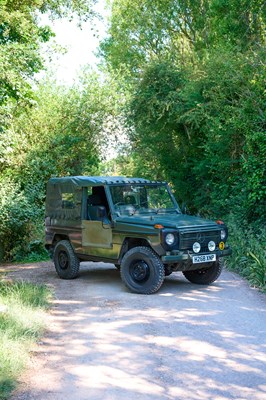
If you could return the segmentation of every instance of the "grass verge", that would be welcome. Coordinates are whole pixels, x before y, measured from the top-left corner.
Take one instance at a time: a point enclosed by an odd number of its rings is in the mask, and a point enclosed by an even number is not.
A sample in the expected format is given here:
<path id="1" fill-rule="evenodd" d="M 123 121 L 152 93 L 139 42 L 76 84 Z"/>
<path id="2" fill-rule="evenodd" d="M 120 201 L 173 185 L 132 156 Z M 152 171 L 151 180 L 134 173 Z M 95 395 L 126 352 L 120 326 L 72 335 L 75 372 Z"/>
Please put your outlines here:
<path id="1" fill-rule="evenodd" d="M 51 293 L 49 289 L 43 285 L 41 286 L 28 283 L 7 281 L 0 279 L 0 400 L 8 399 L 12 390 L 16 387 L 16 383 L 19 376 L 28 360 L 30 351 L 34 342 L 42 335 L 44 328 L 44 314 L 49 305 L 51 297 Z"/>

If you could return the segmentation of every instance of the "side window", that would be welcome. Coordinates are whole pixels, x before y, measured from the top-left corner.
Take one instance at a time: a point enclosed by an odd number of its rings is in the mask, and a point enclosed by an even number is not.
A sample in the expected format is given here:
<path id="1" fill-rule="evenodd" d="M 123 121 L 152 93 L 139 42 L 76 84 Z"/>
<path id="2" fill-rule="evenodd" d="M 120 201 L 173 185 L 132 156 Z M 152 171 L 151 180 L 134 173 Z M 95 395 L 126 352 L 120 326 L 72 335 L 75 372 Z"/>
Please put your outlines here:
<path id="1" fill-rule="evenodd" d="M 88 187 L 88 202 L 87 200 L 88 206 L 88 219 L 93 220 L 99 220 L 98 211 L 99 207 L 104 207 L 106 211 L 106 215 L 108 215 L 109 211 L 109 207 L 106 196 L 104 187 L 102 186 L 96 186 L 94 187 Z"/>
<path id="2" fill-rule="evenodd" d="M 73 187 L 69 187 L 66 185 L 62 185 L 61 189 L 60 200 L 61 200 L 60 205 L 61 210 L 60 215 L 60 219 L 69 220 L 77 220 L 81 218 L 81 202 L 82 190 L 71 188 Z"/>
<path id="3" fill-rule="evenodd" d="M 74 209 L 75 207 L 75 198 L 74 193 L 62 193 L 62 208 L 65 209 Z"/>
<path id="4" fill-rule="evenodd" d="M 75 187 L 71 184 L 67 184 L 49 184 L 47 189 L 46 204 L 46 212 L 47 216 L 60 220 L 69 221 L 80 220 L 81 216 L 82 192 L 81 187 L 80 189 Z"/>
<path id="5" fill-rule="evenodd" d="M 93 188 L 91 187 L 87 187 L 87 219 L 90 220 L 96 220 L 97 218 L 97 200 L 100 200 L 94 195 L 93 190 Z"/>
<path id="6" fill-rule="evenodd" d="M 85 189 L 87 189 L 87 193 L 88 199 L 90 195 L 91 197 L 92 193 L 92 187 L 88 187 Z"/>

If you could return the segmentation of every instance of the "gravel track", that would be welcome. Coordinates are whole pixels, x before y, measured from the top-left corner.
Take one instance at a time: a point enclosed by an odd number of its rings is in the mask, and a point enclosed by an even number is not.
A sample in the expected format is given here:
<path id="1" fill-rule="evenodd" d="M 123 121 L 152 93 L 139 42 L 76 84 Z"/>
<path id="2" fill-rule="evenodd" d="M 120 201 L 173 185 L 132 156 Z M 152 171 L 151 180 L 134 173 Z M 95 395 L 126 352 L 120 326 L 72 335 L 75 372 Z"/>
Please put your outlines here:
<path id="1" fill-rule="evenodd" d="M 223 400 L 227 399 L 266 400 L 266 296 L 249 287 L 247 283 L 235 274 L 224 270 L 218 281 L 208 287 L 190 284 L 179 272 L 167 277 L 159 292 L 149 296 L 130 293 L 121 282 L 119 272 L 112 264 L 94 263 L 81 263 L 80 278 L 69 281 L 61 280 L 57 277 L 52 262 L 5 267 L 10 271 L 8 276 L 13 279 L 47 284 L 54 292 L 54 300 L 50 311 L 47 315 L 47 329 L 45 335 L 35 347 L 28 368 L 21 377 L 19 387 L 13 395 L 12 400 L 146 400 L 199 400 Z"/>

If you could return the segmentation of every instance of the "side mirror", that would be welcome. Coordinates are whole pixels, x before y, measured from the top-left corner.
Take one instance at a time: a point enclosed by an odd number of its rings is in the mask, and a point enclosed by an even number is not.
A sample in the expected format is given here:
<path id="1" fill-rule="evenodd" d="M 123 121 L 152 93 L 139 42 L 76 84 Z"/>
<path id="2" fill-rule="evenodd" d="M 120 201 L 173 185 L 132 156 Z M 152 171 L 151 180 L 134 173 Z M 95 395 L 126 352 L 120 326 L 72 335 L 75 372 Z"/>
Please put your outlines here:
<path id="1" fill-rule="evenodd" d="M 102 220 L 107 216 L 106 209 L 105 207 L 101 206 L 100 205 L 97 209 L 97 214 L 98 218 Z"/>

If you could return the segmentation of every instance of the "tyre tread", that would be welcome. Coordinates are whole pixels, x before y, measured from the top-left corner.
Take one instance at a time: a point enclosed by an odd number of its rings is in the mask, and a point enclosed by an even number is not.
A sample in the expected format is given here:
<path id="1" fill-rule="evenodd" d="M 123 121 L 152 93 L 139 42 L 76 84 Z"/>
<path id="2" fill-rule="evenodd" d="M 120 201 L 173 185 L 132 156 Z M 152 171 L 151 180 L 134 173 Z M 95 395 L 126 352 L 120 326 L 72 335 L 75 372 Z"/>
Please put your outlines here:
<path id="1" fill-rule="evenodd" d="M 223 267 L 223 260 L 219 259 L 213 264 L 215 264 L 215 268 L 211 271 L 205 275 L 201 275 L 197 272 L 200 270 L 190 271 L 183 271 L 183 274 L 186 278 L 188 280 L 192 283 L 205 285 L 209 285 L 211 284 L 218 279 L 221 274 Z M 213 267 L 210 267 L 210 271 L 211 269 Z"/>
<path id="2" fill-rule="evenodd" d="M 164 266 L 160 259 L 154 251 L 150 248 L 146 246 L 136 246 L 138 247 L 134 247 L 127 252 L 124 256 L 122 260 L 120 272 L 121 278 L 124 283 L 130 291 L 137 293 L 144 294 L 152 294 L 158 291 L 160 288 L 164 280 L 165 276 L 164 270 Z M 157 283 L 152 285 L 150 288 L 141 288 L 141 291 L 137 290 L 133 288 L 128 283 L 125 275 L 125 271 L 123 267 L 127 260 L 132 254 L 136 253 L 138 252 L 143 253 L 150 258 L 152 258 L 156 268 L 158 272 L 158 276 Z"/>
<path id="3" fill-rule="evenodd" d="M 80 262 L 78 258 L 74 252 L 73 248 L 71 244 L 68 240 L 61 240 L 56 244 L 54 252 L 54 262 L 57 274 L 58 274 L 60 278 L 65 279 L 74 279 L 78 276 L 80 264 Z M 60 246 L 64 246 L 68 253 L 70 261 L 70 268 L 68 268 L 62 275 L 62 271 L 59 266 L 56 259 L 57 249 Z"/>

